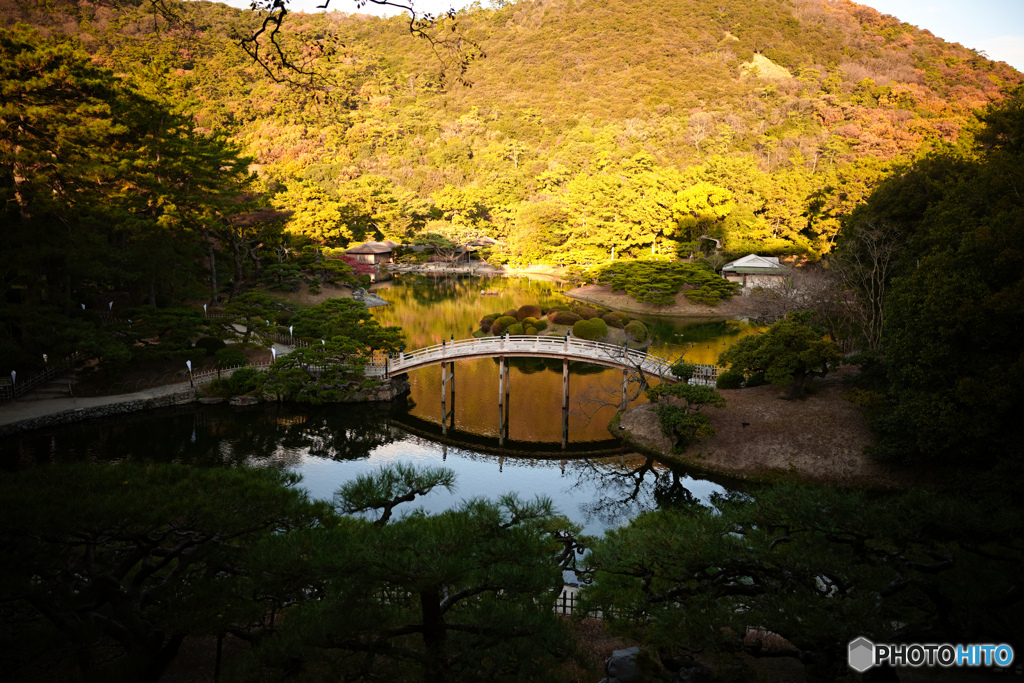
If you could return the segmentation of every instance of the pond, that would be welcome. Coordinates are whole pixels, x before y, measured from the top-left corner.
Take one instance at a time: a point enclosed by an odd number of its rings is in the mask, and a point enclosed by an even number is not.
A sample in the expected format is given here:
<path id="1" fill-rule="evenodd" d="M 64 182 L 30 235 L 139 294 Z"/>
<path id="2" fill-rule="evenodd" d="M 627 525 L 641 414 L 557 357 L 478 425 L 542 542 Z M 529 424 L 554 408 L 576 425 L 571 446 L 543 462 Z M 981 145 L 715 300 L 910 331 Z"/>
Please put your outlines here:
<path id="1" fill-rule="evenodd" d="M 722 483 L 688 475 L 684 470 L 632 452 L 596 455 L 583 452 L 532 455 L 484 447 L 458 448 L 410 431 L 404 422 L 408 415 L 403 406 L 349 405 L 311 406 L 270 404 L 243 408 L 192 405 L 82 423 L 28 433 L 0 441 L 0 461 L 5 469 L 78 461 L 109 463 L 124 461 L 171 462 L 211 468 L 243 464 L 290 469 L 303 475 L 302 485 L 313 497 L 329 500 L 340 484 L 382 465 L 399 461 L 424 466 L 450 466 L 457 474 L 457 489 L 452 493 L 442 490 L 397 508 L 399 512 L 421 506 L 432 513 L 444 510 L 464 499 L 481 496 L 491 498 L 514 491 L 526 499 L 538 495 L 549 496 L 560 511 L 593 535 L 620 526 L 641 512 L 692 498 L 703 501 L 726 490 Z"/>
<path id="2" fill-rule="evenodd" d="M 620 526 L 643 511 L 694 499 L 705 502 L 735 484 L 692 475 L 680 468 L 625 449 L 607 429 L 619 395 L 622 371 L 581 364 L 572 366 L 569 448 L 561 450 L 561 362 L 516 361 L 512 364 L 508 439 L 498 444 L 497 360 L 458 362 L 455 372 L 456 394 L 455 428 L 440 434 L 440 367 L 427 368 L 410 373 L 411 392 L 390 405 L 342 404 L 311 406 L 294 404 L 245 407 L 191 405 L 37 431 L 0 440 L 0 463 L 6 469 L 72 461 L 111 462 L 130 460 L 185 463 L 200 466 L 231 466 L 243 463 L 289 469 L 303 475 L 303 486 L 315 498 L 330 499 L 339 485 L 362 473 L 393 462 L 448 466 L 458 474 L 455 492 L 436 491 L 398 510 L 421 506 L 433 512 L 449 508 L 462 499 L 515 492 L 528 499 L 540 494 L 552 498 L 557 508 L 591 535 Z M 531 303 L 547 306 L 567 302 L 556 283 L 513 279 L 403 277 L 379 291 L 392 304 L 373 313 L 383 323 L 403 326 L 409 350 L 472 334 L 481 316 Z M 651 351 L 669 359 L 681 356 L 703 363 L 754 328 L 740 323 L 722 321 L 698 323 L 647 318 L 655 337 Z"/>
<path id="3" fill-rule="evenodd" d="M 408 351 L 449 340 L 470 338 L 484 314 L 499 313 L 531 303 L 544 307 L 574 303 L 559 293 L 568 287 L 549 281 L 522 278 L 398 276 L 376 291 L 392 305 L 374 309 L 374 316 L 384 325 L 400 325 L 405 332 Z M 561 444 L 562 366 L 561 360 L 517 359 L 511 362 L 509 401 L 508 439 L 516 443 Z M 578 362 L 570 365 L 570 444 L 610 440 L 607 426 L 617 410 L 621 394 L 622 371 Z M 742 322 L 721 320 L 703 321 L 636 316 L 648 325 L 654 338 L 648 352 L 669 359 L 683 358 L 695 363 L 714 364 L 720 352 L 744 336 L 756 332 L 758 328 Z M 497 359 L 461 361 L 455 367 L 455 430 L 497 438 L 499 427 Z M 410 415 L 438 426 L 441 421 L 441 367 L 437 366 L 410 372 Z"/>

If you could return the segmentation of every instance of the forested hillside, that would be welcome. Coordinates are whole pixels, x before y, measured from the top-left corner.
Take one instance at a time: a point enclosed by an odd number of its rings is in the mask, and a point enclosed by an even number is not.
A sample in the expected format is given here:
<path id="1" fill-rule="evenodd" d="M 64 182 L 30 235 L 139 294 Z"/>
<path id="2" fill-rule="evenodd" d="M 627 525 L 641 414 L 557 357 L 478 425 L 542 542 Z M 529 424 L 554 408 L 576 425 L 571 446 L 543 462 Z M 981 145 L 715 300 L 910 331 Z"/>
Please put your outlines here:
<path id="1" fill-rule="evenodd" d="M 227 134 L 253 158 L 266 196 L 279 208 L 295 211 L 288 228 L 334 246 L 379 234 L 401 240 L 424 230 L 459 237 L 475 231 L 505 240 L 510 261 L 595 262 L 617 255 L 687 252 L 721 239 L 724 251 L 819 256 L 830 251 L 842 217 L 895 167 L 936 148 L 969 146 L 977 109 L 1001 98 L 1002 89 L 1021 81 L 1015 70 L 855 3 L 803 0 L 750 3 L 740 0 L 554 1 L 506 3 L 459 13 L 456 30 L 471 58 L 465 85 L 447 76 L 428 42 L 410 37 L 406 22 L 338 13 L 288 16 L 285 41 L 298 61 L 323 76 L 314 92 L 271 81 L 232 41 L 254 24 L 252 14 L 209 3 L 182 4 L 169 22 L 146 5 L 133 9 L 88 8 L 78 20 L 33 14 L 31 18 L 74 36 L 96 59 L 141 89 L 193 117 L 199 129 Z M 318 44 L 337 49 L 318 55 Z"/>
<path id="2" fill-rule="evenodd" d="M 258 282 L 286 285 L 287 274 L 320 261 L 316 251 L 373 238 L 414 239 L 433 232 L 458 242 L 483 234 L 502 240 L 491 261 L 590 265 L 616 257 L 759 253 L 817 259 L 833 250 L 842 221 L 880 182 L 934 151 L 972 156 L 978 113 L 1022 80 L 1017 71 L 863 6 L 840 0 L 704 0 L 500 2 L 462 12 L 436 29 L 454 37 L 469 66 L 460 80 L 449 53 L 411 35 L 407 21 L 341 13 L 287 16 L 281 41 L 299 71 L 261 68 L 239 46 L 261 17 L 211 2 L 41 4 L 3 0 L 4 37 L 3 179 L 6 222 L 15 227 L 3 247 L 5 304 L 45 304 L 68 315 L 84 303 L 93 309 L 115 292 L 151 305 L 232 295 Z M 60 327 L 46 317 L 18 322 L 4 348 L 32 348 L 29 339 Z"/>

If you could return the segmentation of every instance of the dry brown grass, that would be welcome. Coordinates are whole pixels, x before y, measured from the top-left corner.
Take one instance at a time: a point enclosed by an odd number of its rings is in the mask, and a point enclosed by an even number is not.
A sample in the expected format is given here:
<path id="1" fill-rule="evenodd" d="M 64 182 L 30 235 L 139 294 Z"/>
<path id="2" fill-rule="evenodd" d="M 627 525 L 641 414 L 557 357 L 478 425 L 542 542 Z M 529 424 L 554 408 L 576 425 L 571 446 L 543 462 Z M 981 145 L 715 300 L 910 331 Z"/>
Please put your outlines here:
<path id="1" fill-rule="evenodd" d="M 770 385 L 736 390 L 720 390 L 728 405 L 722 410 L 709 409 L 708 415 L 717 435 L 693 445 L 683 454 L 672 455 L 670 441 L 661 433 L 652 404 L 643 404 L 630 409 L 620 421 L 626 436 L 639 446 L 708 470 L 745 477 L 761 477 L 781 474 L 815 482 L 853 486 L 896 487 L 926 485 L 921 472 L 901 469 L 878 462 L 864 453 L 864 448 L 873 443 L 873 436 L 859 407 L 842 398 L 849 390 L 842 380 L 843 376 L 856 370 L 845 368 L 815 381 L 808 396 L 798 401 L 782 400 L 785 390 Z"/>

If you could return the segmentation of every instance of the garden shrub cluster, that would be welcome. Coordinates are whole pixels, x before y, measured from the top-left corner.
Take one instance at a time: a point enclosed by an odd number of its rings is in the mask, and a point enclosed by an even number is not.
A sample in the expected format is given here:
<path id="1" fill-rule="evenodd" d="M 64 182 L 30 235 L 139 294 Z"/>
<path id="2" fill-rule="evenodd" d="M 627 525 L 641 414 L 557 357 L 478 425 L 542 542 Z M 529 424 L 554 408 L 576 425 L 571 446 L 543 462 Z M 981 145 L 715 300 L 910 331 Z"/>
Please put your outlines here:
<path id="1" fill-rule="evenodd" d="M 552 319 L 549 315 L 549 318 L 553 323 L 561 325 L 573 325 L 577 322 L 583 320 L 582 317 L 575 313 L 567 311 L 558 311 Z"/>
<path id="2" fill-rule="evenodd" d="M 601 319 L 610 327 L 618 329 L 623 329 L 624 325 L 623 321 L 617 316 L 613 313 L 609 313 L 602 316 L 601 315 Z"/>
<path id="3" fill-rule="evenodd" d="M 728 370 L 717 377 L 716 384 L 716 388 L 723 389 L 738 389 L 742 387 L 745 379 L 744 374 L 737 370 Z"/>
<path id="4" fill-rule="evenodd" d="M 573 324 L 572 333 L 574 337 L 592 341 L 596 341 L 604 339 L 608 333 L 608 325 L 600 318 L 596 317 L 588 320 L 579 320 Z"/>
<path id="5" fill-rule="evenodd" d="M 648 329 L 642 322 L 635 320 L 625 325 L 624 329 L 625 333 L 631 337 L 635 341 L 639 343 L 645 342 L 648 338 Z"/>
<path id="6" fill-rule="evenodd" d="M 543 314 L 542 310 L 539 306 L 533 305 L 524 305 L 518 309 L 516 315 L 518 322 L 523 322 L 527 318 L 533 318 L 535 319 L 540 318 Z"/>
<path id="7" fill-rule="evenodd" d="M 504 334 L 510 326 L 518 324 L 518 322 L 514 316 L 502 316 L 494 321 L 490 329 L 493 334 L 497 336 Z"/>
<path id="8" fill-rule="evenodd" d="M 226 347 L 225 343 L 222 339 L 207 336 L 197 340 L 194 345 L 195 349 L 200 349 L 205 350 L 207 355 L 212 355 Z"/>
<path id="9" fill-rule="evenodd" d="M 480 329 L 472 334 L 475 338 L 481 338 L 492 335 L 499 336 L 505 334 L 520 335 L 524 334 L 533 335 L 548 328 L 548 321 L 544 318 L 545 310 L 538 305 L 528 304 L 514 310 L 510 309 L 504 313 L 493 313 L 483 316 L 479 323 Z"/>
<path id="10" fill-rule="evenodd" d="M 205 386 L 203 391 L 206 395 L 225 398 L 235 396 L 251 394 L 256 395 L 262 393 L 262 388 L 265 377 L 254 368 L 244 367 L 236 370 L 229 377 L 214 379 Z"/>
<path id="11" fill-rule="evenodd" d="M 613 291 L 623 290 L 637 301 L 659 305 L 673 304 L 676 296 L 687 284 L 695 288 L 685 293 L 690 302 L 714 305 L 731 297 L 739 290 L 739 286 L 722 278 L 709 266 L 703 263 L 693 263 L 639 260 L 635 261 L 620 261 L 590 269 L 586 274 L 590 281 L 610 286 Z"/>
<path id="12" fill-rule="evenodd" d="M 585 320 L 589 320 L 599 316 L 598 311 L 593 307 L 586 305 L 581 305 L 574 307 L 573 312 L 575 313 Z"/>

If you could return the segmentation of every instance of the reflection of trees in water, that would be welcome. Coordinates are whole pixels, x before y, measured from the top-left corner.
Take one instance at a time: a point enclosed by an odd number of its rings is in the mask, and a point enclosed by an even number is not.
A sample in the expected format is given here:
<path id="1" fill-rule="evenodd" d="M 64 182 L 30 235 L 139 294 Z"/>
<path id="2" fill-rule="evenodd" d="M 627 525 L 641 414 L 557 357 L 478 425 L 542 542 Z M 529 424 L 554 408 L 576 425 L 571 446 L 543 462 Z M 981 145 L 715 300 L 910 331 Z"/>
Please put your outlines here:
<path id="1" fill-rule="evenodd" d="M 530 303 L 546 306 L 565 302 L 557 293 L 561 287 L 552 283 L 505 278 L 485 278 L 474 276 L 450 276 L 432 277 L 404 274 L 395 277 L 385 296 L 392 305 L 373 309 L 373 316 L 383 325 L 399 325 L 405 330 L 408 350 L 437 343 L 454 335 L 457 339 L 469 337 L 478 327 L 479 320 L 488 313 L 501 312 Z M 497 296 L 480 296 L 484 289 L 498 292 Z"/>
<path id="2" fill-rule="evenodd" d="M 312 456 L 336 460 L 354 460 L 368 458 L 374 450 L 397 440 L 386 412 L 378 415 L 366 415 L 364 419 L 342 419 L 324 415 L 311 418 L 281 443 L 296 449 L 305 449 Z"/>
<path id="3" fill-rule="evenodd" d="M 27 434 L 0 442 L 0 461 L 6 469 L 56 462 L 80 461 L 111 462 L 126 460 L 150 462 L 173 462 L 198 466 L 235 466 L 243 464 L 283 467 L 297 464 L 305 454 L 337 460 L 368 458 L 373 450 L 396 440 L 388 414 L 389 406 L 335 404 L 315 408 L 272 405 L 242 408 L 224 406 L 196 407 L 144 413 L 107 421 L 89 422 Z"/>
<path id="4" fill-rule="evenodd" d="M 606 526 L 616 526 L 621 519 L 634 517 L 640 513 L 661 508 L 688 506 L 697 502 L 684 482 L 687 476 L 650 456 L 634 454 L 614 458 L 584 459 L 576 462 L 573 469 L 579 478 L 572 488 L 591 487 L 597 494 L 591 502 L 580 505 L 581 512 L 589 519 L 598 521 Z"/>

